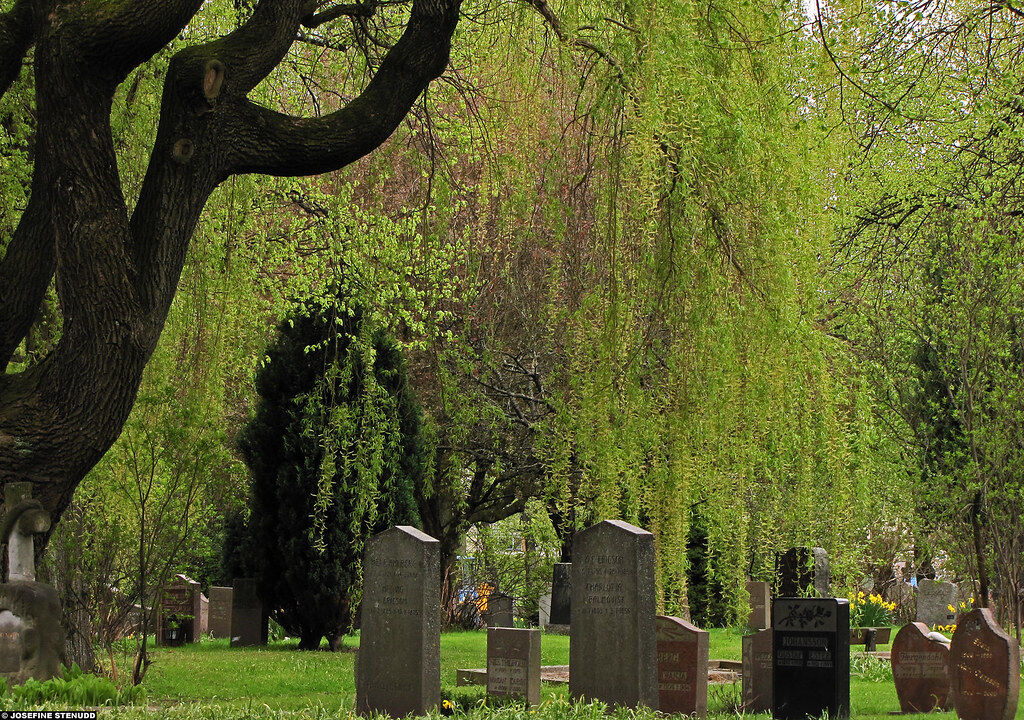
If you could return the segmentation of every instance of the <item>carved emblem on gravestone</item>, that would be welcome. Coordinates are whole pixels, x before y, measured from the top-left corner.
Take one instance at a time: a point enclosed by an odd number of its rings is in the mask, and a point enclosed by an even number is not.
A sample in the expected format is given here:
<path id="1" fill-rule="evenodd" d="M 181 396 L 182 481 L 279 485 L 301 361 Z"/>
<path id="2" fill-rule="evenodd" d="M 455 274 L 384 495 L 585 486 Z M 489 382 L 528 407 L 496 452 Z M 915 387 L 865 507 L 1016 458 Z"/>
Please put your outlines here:
<path id="1" fill-rule="evenodd" d="M 1020 658 L 1018 644 L 994 620 L 991 610 L 987 608 L 976 608 L 960 617 L 950 648 L 949 665 L 954 703 L 960 720 L 1011 720 L 1016 714 L 1020 681 Z"/>
<path id="2" fill-rule="evenodd" d="M 850 705 L 849 602 L 844 599 L 779 598 L 773 601 L 772 651 L 773 655 L 773 717 L 777 720 L 804 720 L 809 717 L 818 718 L 825 714 L 830 718 L 848 718 Z"/>
<path id="3" fill-rule="evenodd" d="M 902 712 L 906 714 L 912 713 L 931 712 L 936 709 L 947 710 L 951 705 L 949 669 L 949 641 L 937 633 L 930 633 L 927 625 L 920 623 L 911 623 L 901 628 L 894 639 L 891 650 L 891 663 L 896 690 Z"/>
<path id="4" fill-rule="evenodd" d="M 56 675 L 59 669 L 59 657 L 63 644 L 63 633 L 60 623 L 61 613 L 56 590 L 48 584 L 35 582 L 34 535 L 50 529 L 50 518 L 39 501 L 31 499 L 31 483 L 8 483 L 4 490 L 4 512 L 0 531 L 8 546 L 9 581 L 0 585 L 0 674 L 11 684 L 20 684 L 31 678 L 46 680 Z"/>

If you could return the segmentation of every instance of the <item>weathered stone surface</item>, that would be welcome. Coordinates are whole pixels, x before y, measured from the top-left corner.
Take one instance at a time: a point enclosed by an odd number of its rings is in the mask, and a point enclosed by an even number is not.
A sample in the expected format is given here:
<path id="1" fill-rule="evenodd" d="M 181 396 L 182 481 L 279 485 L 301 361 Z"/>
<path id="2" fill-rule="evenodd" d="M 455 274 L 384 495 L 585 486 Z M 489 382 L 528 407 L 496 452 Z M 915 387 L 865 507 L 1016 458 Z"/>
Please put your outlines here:
<path id="1" fill-rule="evenodd" d="M 572 697 L 602 701 L 610 705 L 658 707 L 657 659 L 655 632 L 654 566 L 653 534 L 624 522 L 615 520 L 602 522 L 576 534 L 573 544 L 570 647 L 570 693 Z"/>
<path id="2" fill-rule="evenodd" d="M 931 712 L 936 709 L 947 710 L 951 704 L 949 669 L 949 643 L 930 637 L 929 627 L 922 623 L 910 623 L 900 628 L 892 644 L 890 657 L 897 696 L 903 713 Z"/>
<path id="3" fill-rule="evenodd" d="M 558 625 L 569 625 L 571 617 L 571 600 L 572 596 L 571 573 L 571 563 L 555 563 L 553 567 L 552 578 L 551 607 L 550 611 L 549 624 Z"/>
<path id="4" fill-rule="evenodd" d="M 995 621 L 990 608 L 978 608 L 960 616 L 950 647 L 949 665 L 954 705 L 960 720 L 1010 720 L 1016 715 L 1020 681 L 1020 658 L 1018 644 Z"/>
<path id="5" fill-rule="evenodd" d="M 831 718 L 848 718 L 850 703 L 849 603 L 846 599 L 778 598 L 773 601 L 773 714 L 776 720 L 803 720 L 808 717 L 819 718 L 824 712 Z"/>
<path id="6" fill-rule="evenodd" d="M 231 626 L 233 595 L 233 588 L 212 586 L 210 590 L 209 603 L 209 634 L 216 638 L 231 638 Z"/>
<path id="7" fill-rule="evenodd" d="M 742 694 L 744 711 L 750 713 L 769 713 L 772 709 L 773 658 L 772 653 L 772 630 L 768 628 L 746 636 L 742 637 Z"/>
<path id="8" fill-rule="evenodd" d="M 486 609 L 483 614 L 483 618 L 487 627 L 514 627 L 513 600 L 510 596 L 499 593 L 493 593 L 488 596 Z"/>
<path id="9" fill-rule="evenodd" d="M 956 624 L 956 613 L 948 608 L 956 605 L 957 587 L 954 583 L 933 580 L 925 578 L 918 581 L 917 594 L 917 600 L 916 621 L 930 626 Z"/>
<path id="10" fill-rule="evenodd" d="M 541 595 L 538 602 L 538 624 L 541 629 L 543 629 L 549 624 L 550 620 L 552 597 L 550 591 L 548 593 Z"/>
<path id="11" fill-rule="evenodd" d="M 57 675 L 64 637 L 60 622 L 61 614 L 58 597 L 54 588 L 44 583 L 25 581 L 15 581 L 0 584 L 0 673 L 10 685 L 21 684 L 30 679 L 46 680 Z"/>
<path id="12" fill-rule="evenodd" d="M 709 633 L 700 629 L 681 618 L 669 616 L 655 616 L 659 700 L 659 710 L 664 713 L 680 713 L 705 718 L 707 711 L 709 649 Z"/>
<path id="13" fill-rule="evenodd" d="M 770 583 L 761 581 L 747 581 L 746 586 L 749 597 L 749 604 L 750 610 L 747 621 L 747 626 L 756 630 L 770 628 L 771 592 Z"/>
<path id="14" fill-rule="evenodd" d="M 263 645 L 267 644 L 268 628 L 268 615 L 259 597 L 256 580 L 252 578 L 237 578 L 233 580 L 230 641 L 231 646 L 246 646 Z"/>
<path id="15" fill-rule="evenodd" d="M 487 642 L 487 695 L 510 696 L 524 699 L 531 704 L 540 703 L 541 679 L 541 632 L 535 629 L 516 629 L 505 627 L 492 627 L 488 629 Z"/>
<path id="16" fill-rule="evenodd" d="M 830 594 L 830 565 L 827 552 L 823 548 L 813 547 L 794 547 L 776 556 L 776 576 L 778 584 L 777 597 L 818 597 L 827 598 Z"/>
<path id="17" fill-rule="evenodd" d="M 356 675 L 357 694 L 356 707 L 361 716 L 383 711 L 395 718 L 411 714 L 424 715 L 440 701 L 440 552 L 437 540 L 410 526 L 396 526 L 373 537 L 368 541 L 364 561 L 364 582 L 360 645 Z"/>

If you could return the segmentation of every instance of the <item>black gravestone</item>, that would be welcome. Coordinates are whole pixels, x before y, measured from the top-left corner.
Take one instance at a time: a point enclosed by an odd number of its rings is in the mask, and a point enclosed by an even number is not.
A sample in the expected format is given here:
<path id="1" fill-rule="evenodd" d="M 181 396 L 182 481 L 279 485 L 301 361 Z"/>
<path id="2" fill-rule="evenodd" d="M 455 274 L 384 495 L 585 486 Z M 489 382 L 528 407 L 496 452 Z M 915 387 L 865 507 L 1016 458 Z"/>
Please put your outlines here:
<path id="1" fill-rule="evenodd" d="M 367 544 L 364 560 L 364 585 L 361 612 L 361 633 L 356 672 L 357 712 L 364 717 L 382 712 L 397 717 L 413 714 L 426 715 L 440 702 L 440 554 L 439 541 L 412 527 L 397 526 L 372 537 Z"/>
<path id="2" fill-rule="evenodd" d="M 776 556 L 776 577 L 778 585 L 777 597 L 816 597 L 827 598 L 830 594 L 830 565 L 827 552 L 823 548 L 813 547 L 794 547 Z"/>
<path id="3" fill-rule="evenodd" d="M 573 541 L 572 590 L 572 614 L 570 634 L 570 696 L 575 699 L 600 700 L 610 705 L 633 706 L 644 705 L 657 710 L 659 700 L 655 622 L 654 545 L 652 534 L 624 521 L 604 521 L 577 534 Z"/>
<path id="4" fill-rule="evenodd" d="M 555 563 L 552 572 L 552 585 L 550 614 L 548 623 L 552 625 L 569 625 L 571 613 L 571 563 Z"/>
<path id="5" fill-rule="evenodd" d="M 256 579 L 250 578 L 237 578 L 233 581 L 231 619 L 231 633 L 230 646 L 247 646 L 266 645 L 268 637 L 268 616 L 258 595 Z"/>
<path id="6" fill-rule="evenodd" d="M 847 599 L 778 598 L 773 601 L 773 714 L 776 720 L 801 720 L 820 717 L 824 712 L 831 718 L 848 718 L 850 702 L 849 605 Z"/>

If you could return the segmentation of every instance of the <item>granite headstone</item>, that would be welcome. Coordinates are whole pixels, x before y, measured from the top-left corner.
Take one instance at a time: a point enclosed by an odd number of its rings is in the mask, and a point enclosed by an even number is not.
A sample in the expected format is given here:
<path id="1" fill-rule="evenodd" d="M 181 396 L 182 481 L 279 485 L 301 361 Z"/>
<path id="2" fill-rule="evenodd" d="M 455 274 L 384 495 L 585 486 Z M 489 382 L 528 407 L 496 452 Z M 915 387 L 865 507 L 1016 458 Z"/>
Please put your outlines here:
<path id="1" fill-rule="evenodd" d="M 916 621 L 931 626 L 956 624 L 956 613 L 950 607 L 955 607 L 957 602 L 957 586 L 953 583 L 924 578 L 918 581 L 917 592 L 917 600 Z"/>
<path id="2" fill-rule="evenodd" d="M 235 578 L 233 582 L 232 596 L 230 646 L 245 646 L 266 645 L 268 637 L 268 616 L 259 597 L 256 580 L 252 578 Z"/>
<path id="3" fill-rule="evenodd" d="M 893 640 L 890 658 L 896 691 L 902 712 L 906 714 L 948 710 L 951 706 L 951 693 L 949 671 L 949 642 L 936 633 L 931 633 L 927 625 L 920 623 L 910 623 L 900 629 Z"/>
<path id="4" fill-rule="evenodd" d="M 960 616 L 950 647 L 949 665 L 954 705 L 960 720 L 1011 720 L 1016 715 L 1020 682 L 1020 657 L 1018 644 L 996 622 L 989 608 L 977 608 Z"/>
<path id="5" fill-rule="evenodd" d="M 752 714 L 772 712 L 773 659 L 772 654 L 772 630 L 768 628 L 742 637 L 742 695 L 744 711 Z"/>
<path id="6" fill-rule="evenodd" d="M 505 627 L 489 627 L 487 635 L 487 695 L 508 696 L 524 699 L 530 704 L 540 703 L 541 681 L 541 632 L 535 629 L 517 629 Z"/>
<path id="7" fill-rule="evenodd" d="M 747 621 L 747 626 L 756 630 L 770 628 L 771 590 L 770 583 L 761 581 L 747 581 L 746 587 L 749 597 L 749 604 L 750 610 Z"/>
<path id="8" fill-rule="evenodd" d="M 571 618 L 571 600 L 572 596 L 571 573 L 571 563 L 554 563 L 552 574 L 551 608 L 549 620 L 549 625 L 562 626 L 569 626 Z"/>
<path id="9" fill-rule="evenodd" d="M 487 627 L 505 627 L 509 628 L 514 627 L 513 598 L 501 593 L 495 592 L 488 595 L 486 609 L 483 614 L 483 619 Z"/>
<path id="10" fill-rule="evenodd" d="M 831 718 L 848 718 L 850 703 L 849 603 L 846 599 L 828 598 L 776 598 L 773 602 L 773 714 L 776 720 L 803 720 L 808 717 L 817 718 L 826 713 Z"/>
<path id="11" fill-rule="evenodd" d="M 776 556 L 776 576 L 778 584 L 777 597 L 818 597 L 827 598 L 830 593 L 830 565 L 827 552 L 821 547 L 794 547 Z"/>
<path id="12" fill-rule="evenodd" d="M 387 713 L 393 717 L 426 714 L 440 702 L 440 546 L 437 540 L 410 526 L 395 526 L 368 540 L 364 560 L 364 585 L 361 615 L 361 633 L 356 676 L 357 695 L 356 706 L 358 714 Z"/>
<path id="13" fill-rule="evenodd" d="M 663 713 L 679 713 L 704 718 L 707 713 L 709 649 L 709 633 L 678 617 L 658 615 L 655 620 L 657 655 L 659 702 L 659 710 Z"/>
<path id="14" fill-rule="evenodd" d="M 215 638 L 231 638 L 231 628 L 233 588 L 213 586 L 210 588 L 209 603 L 209 634 Z"/>
<path id="15" fill-rule="evenodd" d="M 654 544 L 652 534 L 622 521 L 606 520 L 578 533 L 574 538 L 573 545 L 569 688 L 571 697 L 605 702 L 610 705 L 658 707 L 657 657 L 655 627 Z"/>

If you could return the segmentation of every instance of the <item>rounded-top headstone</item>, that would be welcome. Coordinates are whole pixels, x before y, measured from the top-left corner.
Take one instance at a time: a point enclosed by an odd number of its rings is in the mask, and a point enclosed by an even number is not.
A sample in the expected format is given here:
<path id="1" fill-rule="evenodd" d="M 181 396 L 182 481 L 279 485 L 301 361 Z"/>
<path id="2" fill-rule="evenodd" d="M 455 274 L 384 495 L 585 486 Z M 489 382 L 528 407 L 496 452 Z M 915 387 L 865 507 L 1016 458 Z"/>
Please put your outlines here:
<path id="1" fill-rule="evenodd" d="M 927 625 L 915 622 L 903 626 L 896 635 L 891 646 L 891 663 L 897 696 L 903 713 L 918 713 L 949 709 L 951 703 L 949 669 L 949 642 L 944 636 L 932 637 L 936 633 L 930 633 Z"/>
<path id="2" fill-rule="evenodd" d="M 658 615 L 655 622 L 658 659 L 659 711 L 668 714 L 680 713 L 705 718 L 707 712 L 709 649 L 709 633 L 678 617 Z"/>
<path id="3" fill-rule="evenodd" d="M 611 705 L 658 707 L 657 657 L 655 631 L 654 542 L 651 533 L 623 521 L 606 520 L 577 534 L 573 541 L 570 660 L 570 695 L 574 698 L 602 701 Z"/>
<path id="4" fill-rule="evenodd" d="M 954 703 L 960 720 L 1011 720 L 1016 714 L 1020 681 L 1020 658 L 1018 645 L 994 620 L 991 610 L 987 608 L 976 608 L 960 617 L 950 648 L 950 669 Z"/>

